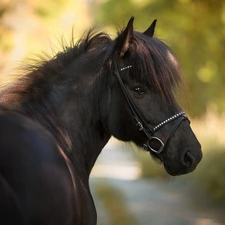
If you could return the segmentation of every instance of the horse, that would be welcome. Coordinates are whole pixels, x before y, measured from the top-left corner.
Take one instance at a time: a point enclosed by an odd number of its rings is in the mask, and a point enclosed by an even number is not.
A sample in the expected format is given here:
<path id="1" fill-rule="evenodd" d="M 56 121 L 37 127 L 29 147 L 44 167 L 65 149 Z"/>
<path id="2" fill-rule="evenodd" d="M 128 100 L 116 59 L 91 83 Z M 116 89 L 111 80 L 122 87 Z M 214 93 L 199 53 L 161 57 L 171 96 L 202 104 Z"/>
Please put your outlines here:
<path id="1" fill-rule="evenodd" d="M 174 52 L 162 41 L 154 36 L 156 19 L 145 32 L 134 31 L 133 26 L 134 17 L 131 17 L 126 27 L 119 31 L 117 36 L 114 40 L 106 33 L 91 29 L 82 36 L 79 41 L 68 46 L 54 56 L 28 66 L 20 78 L 2 89 L 0 95 L 0 224 L 9 225 L 97 225 L 97 215 L 89 184 L 89 176 L 97 158 L 108 141 L 112 136 L 124 142 L 132 142 L 140 148 L 150 153 L 150 155 L 162 162 L 167 172 L 172 176 L 184 174 L 194 171 L 202 156 L 201 146 L 190 126 L 190 122 L 186 114 L 181 109 L 175 97 L 174 90 L 180 87 L 183 75 Z"/>

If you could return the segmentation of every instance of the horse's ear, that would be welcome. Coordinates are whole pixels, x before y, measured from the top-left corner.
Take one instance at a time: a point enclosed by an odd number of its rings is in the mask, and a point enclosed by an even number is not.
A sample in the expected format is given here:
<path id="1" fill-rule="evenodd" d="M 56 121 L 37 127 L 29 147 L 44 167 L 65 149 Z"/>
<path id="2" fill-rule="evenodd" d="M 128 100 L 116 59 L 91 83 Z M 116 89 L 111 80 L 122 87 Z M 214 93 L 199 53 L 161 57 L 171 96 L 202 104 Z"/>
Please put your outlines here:
<path id="1" fill-rule="evenodd" d="M 148 36 L 153 37 L 156 24 L 157 20 L 155 19 L 149 27 L 143 34 L 147 35 Z"/>
<path id="2" fill-rule="evenodd" d="M 134 17 L 131 17 L 131 18 L 128 23 L 126 28 L 125 29 L 118 37 L 116 41 L 115 51 L 121 56 L 119 57 L 123 57 L 128 50 L 132 41 L 133 37 L 133 25 Z"/>

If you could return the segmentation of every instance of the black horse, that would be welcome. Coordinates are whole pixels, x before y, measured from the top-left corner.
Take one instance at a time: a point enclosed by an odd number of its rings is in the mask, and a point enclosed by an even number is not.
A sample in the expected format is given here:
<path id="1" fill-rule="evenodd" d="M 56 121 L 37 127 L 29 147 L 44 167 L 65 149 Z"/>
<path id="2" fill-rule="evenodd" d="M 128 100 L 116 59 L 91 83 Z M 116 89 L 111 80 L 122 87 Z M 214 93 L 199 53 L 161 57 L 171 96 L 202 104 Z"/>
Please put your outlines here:
<path id="1" fill-rule="evenodd" d="M 178 62 L 171 49 L 158 39 L 153 37 L 156 21 L 143 33 L 133 31 L 133 18 L 131 18 L 126 28 L 119 33 L 117 38 L 113 40 L 105 33 L 94 34 L 93 31 L 88 32 L 77 44 L 67 47 L 53 58 L 29 67 L 25 75 L 1 91 L 0 100 L 0 224 L 12 225 L 95 225 L 97 217 L 88 182 L 90 172 L 99 154 L 111 136 L 126 142 L 133 142 L 162 161 L 167 172 L 172 175 L 178 175 L 188 173 L 194 170 L 202 157 L 201 147 L 190 127 L 188 118 L 181 110 L 174 97 L 174 88 L 181 82 L 181 74 Z"/>

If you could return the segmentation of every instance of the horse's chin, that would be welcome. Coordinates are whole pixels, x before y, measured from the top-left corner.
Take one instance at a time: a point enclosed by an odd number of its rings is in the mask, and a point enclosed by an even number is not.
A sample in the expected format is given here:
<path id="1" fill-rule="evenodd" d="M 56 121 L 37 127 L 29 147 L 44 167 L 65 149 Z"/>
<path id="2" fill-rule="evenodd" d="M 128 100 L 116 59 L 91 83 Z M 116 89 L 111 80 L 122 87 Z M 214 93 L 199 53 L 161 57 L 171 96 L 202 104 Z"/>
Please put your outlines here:
<path id="1" fill-rule="evenodd" d="M 172 160 L 170 156 L 167 155 L 169 154 L 157 154 L 153 152 L 150 151 L 150 154 L 153 159 L 158 163 L 159 163 L 163 164 L 165 171 L 171 176 L 177 176 L 187 174 L 195 170 L 196 166 L 188 167 L 183 166 L 178 163 L 177 160 Z"/>
<path id="2" fill-rule="evenodd" d="M 163 158 L 155 155 L 156 154 L 151 154 L 152 158 L 157 162 L 161 164 L 163 164 L 165 170 L 168 174 L 172 176 L 176 176 L 181 175 L 181 173 L 177 171 L 176 170 L 172 165 L 168 165 L 168 164 L 163 162 Z"/>
<path id="3" fill-rule="evenodd" d="M 171 176 L 176 176 L 181 175 L 181 174 L 173 169 L 168 167 L 164 165 L 164 167 L 167 173 Z"/>
<path id="4" fill-rule="evenodd" d="M 182 168 L 173 166 L 172 164 L 163 163 L 165 169 L 168 174 L 172 176 L 177 176 L 187 174 L 195 170 L 195 167 L 194 167 L 191 169 Z"/>

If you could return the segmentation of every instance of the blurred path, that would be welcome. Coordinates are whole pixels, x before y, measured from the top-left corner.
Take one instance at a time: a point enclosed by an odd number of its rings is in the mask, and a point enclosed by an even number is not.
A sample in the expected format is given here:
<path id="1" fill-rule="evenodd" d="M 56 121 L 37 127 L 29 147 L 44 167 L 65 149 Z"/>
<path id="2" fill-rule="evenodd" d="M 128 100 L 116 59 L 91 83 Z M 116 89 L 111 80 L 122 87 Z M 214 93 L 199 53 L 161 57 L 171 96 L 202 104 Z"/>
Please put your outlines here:
<path id="1" fill-rule="evenodd" d="M 100 199 L 96 198 L 94 192 L 96 185 L 101 182 L 106 182 L 121 191 L 126 199 L 128 208 L 136 219 L 138 225 L 225 225 L 225 212 L 208 202 L 207 198 L 203 194 L 194 192 L 190 190 L 190 185 L 181 177 L 167 181 L 161 181 L 138 179 L 140 172 L 138 164 L 127 149 L 123 149 L 120 145 L 109 143 L 101 154 L 95 167 L 93 170 L 90 183 L 92 187 L 93 193 L 97 208 L 99 225 L 105 224 L 110 225 L 110 223 L 107 219 L 107 212 L 105 211 Z"/>

